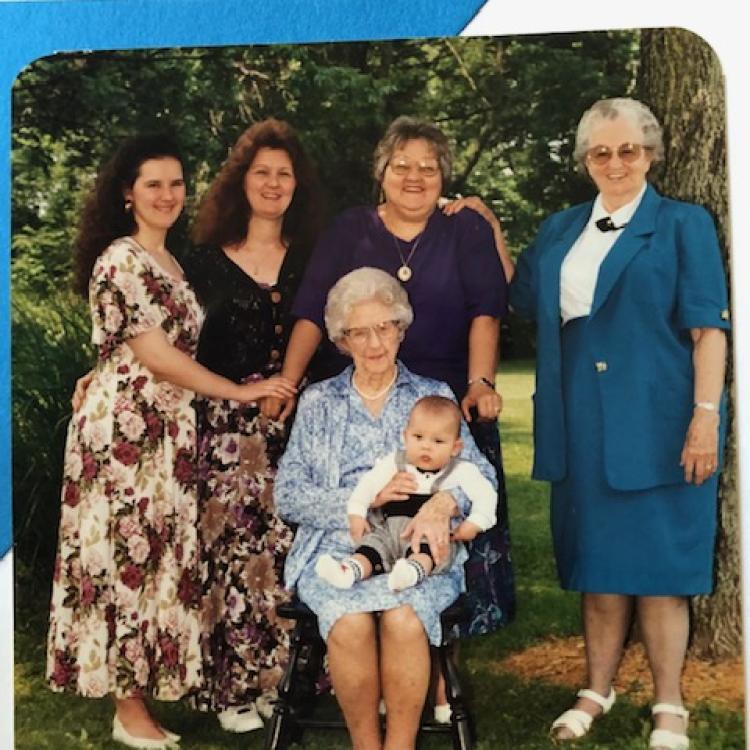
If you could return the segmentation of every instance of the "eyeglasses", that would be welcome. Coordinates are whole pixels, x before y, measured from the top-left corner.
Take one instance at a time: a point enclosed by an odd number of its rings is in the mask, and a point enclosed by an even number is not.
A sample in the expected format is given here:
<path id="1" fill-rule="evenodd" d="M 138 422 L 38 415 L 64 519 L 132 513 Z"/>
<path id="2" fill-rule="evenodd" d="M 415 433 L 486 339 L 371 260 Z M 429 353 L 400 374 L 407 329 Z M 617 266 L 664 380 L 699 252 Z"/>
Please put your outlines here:
<path id="1" fill-rule="evenodd" d="M 426 178 L 430 178 L 434 177 L 440 173 L 439 165 L 436 161 L 422 160 L 415 163 L 402 158 L 398 158 L 389 162 L 389 165 L 393 173 L 399 176 L 407 176 L 415 165 L 419 176 Z"/>
<path id="2" fill-rule="evenodd" d="M 616 152 L 617 156 L 623 163 L 630 164 L 636 162 L 641 156 L 643 151 L 652 151 L 653 147 L 630 143 L 624 143 L 617 147 Z M 587 150 L 586 155 L 587 160 L 598 166 L 602 166 L 608 163 L 615 153 L 610 147 L 602 145 L 597 145 Z"/>
<path id="3" fill-rule="evenodd" d="M 363 346 L 369 341 L 370 333 L 373 332 L 380 341 L 388 343 L 396 338 L 401 330 L 401 325 L 399 321 L 393 320 L 387 320 L 371 326 L 349 328 L 343 331 L 343 335 L 355 346 Z"/>

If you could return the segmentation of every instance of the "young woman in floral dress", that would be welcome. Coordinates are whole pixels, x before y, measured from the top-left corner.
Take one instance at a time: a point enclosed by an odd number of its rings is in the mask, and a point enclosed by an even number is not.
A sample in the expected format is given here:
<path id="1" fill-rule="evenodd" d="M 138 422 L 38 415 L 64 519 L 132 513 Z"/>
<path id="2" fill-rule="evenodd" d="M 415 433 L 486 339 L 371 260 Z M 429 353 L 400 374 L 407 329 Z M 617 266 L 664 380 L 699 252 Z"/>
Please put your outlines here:
<path id="1" fill-rule="evenodd" d="M 179 266 L 166 247 L 167 233 L 182 212 L 185 190 L 181 158 L 175 145 L 165 136 L 138 136 L 124 143 L 104 167 L 86 204 L 76 250 L 77 287 L 89 300 L 97 362 L 80 407 L 73 412 L 66 447 L 59 543 L 52 591 L 47 673 L 52 689 L 93 697 L 112 695 L 116 707 L 112 737 L 127 746 L 160 750 L 176 745 L 180 737 L 162 728 L 151 716 L 143 699 L 176 700 L 201 686 L 199 591 L 194 411 L 190 403 L 196 393 L 243 402 L 294 392 L 287 382 L 239 384 L 211 372 L 193 360 L 203 313 Z"/>
<path id="2" fill-rule="evenodd" d="M 276 619 L 275 607 L 287 597 L 282 581 L 283 564 L 292 540 L 292 531 L 277 517 L 273 502 L 273 481 L 287 435 L 282 421 L 265 418 L 258 404 L 242 404 L 231 398 L 207 398 L 198 400 L 200 529 L 204 558 L 203 655 L 206 680 L 198 707 L 217 712 L 223 729 L 240 733 L 263 727 L 256 703 L 263 709 L 280 678 L 288 654 L 289 622 Z M 317 232 L 317 188 L 313 168 L 291 126 L 270 118 L 248 128 L 239 138 L 200 206 L 194 230 L 196 245 L 180 260 L 207 313 L 198 348 L 197 361 L 235 382 L 261 382 L 279 371 L 291 327 L 290 309 Z"/>

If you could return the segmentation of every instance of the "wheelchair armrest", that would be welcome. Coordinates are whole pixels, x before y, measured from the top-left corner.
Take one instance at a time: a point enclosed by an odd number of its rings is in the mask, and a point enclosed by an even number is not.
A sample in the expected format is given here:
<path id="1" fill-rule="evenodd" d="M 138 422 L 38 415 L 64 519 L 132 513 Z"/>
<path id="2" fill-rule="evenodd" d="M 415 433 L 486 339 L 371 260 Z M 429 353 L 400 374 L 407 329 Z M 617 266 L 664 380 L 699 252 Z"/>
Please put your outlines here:
<path id="1" fill-rule="evenodd" d="M 465 594 L 460 594 L 458 598 L 448 607 L 442 611 L 440 616 L 442 629 L 443 633 L 447 633 L 454 625 L 457 625 L 466 620 L 469 615 L 469 611 L 468 602 Z"/>
<path id="2" fill-rule="evenodd" d="M 302 622 L 305 621 L 314 621 L 316 617 L 315 613 L 305 604 L 295 596 L 288 602 L 280 605 L 276 607 L 276 612 L 278 616 L 284 618 Z"/>

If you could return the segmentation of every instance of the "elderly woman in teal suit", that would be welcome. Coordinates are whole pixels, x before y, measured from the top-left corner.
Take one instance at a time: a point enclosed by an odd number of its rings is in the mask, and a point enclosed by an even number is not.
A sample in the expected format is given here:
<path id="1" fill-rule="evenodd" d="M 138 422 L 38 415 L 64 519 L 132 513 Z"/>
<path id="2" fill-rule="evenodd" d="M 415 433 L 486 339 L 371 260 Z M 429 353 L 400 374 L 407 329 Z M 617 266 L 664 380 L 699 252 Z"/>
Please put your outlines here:
<path id="1" fill-rule="evenodd" d="M 648 107 L 632 99 L 601 100 L 583 115 L 576 134 L 576 158 L 600 191 L 594 201 L 554 214 L 543 223 L 533 244 L 520 257 L 511 288 L 511 304 L 517 313 L 536 320 L 538 341 L 534 425 L 535 455 L 533 477 L 551 482 L 551 526 L 559 577 L 563 588 L 581 592 L 589 685 L 578 693 L 576 704 L 553 723 L 552 732 L 557 740 L 572 740 L 588 732 L 595 717 L 610 710 L 615 698 L 612 686 L 634 611 L 637 616 L 655 683 L 654 727 L 648 747 L 671 750 L 687 748 L 687 712 L 682 705 L 681 678 L 689 632 L 688 596 L 711 593 L 718 467 L 724 415 L 723 388 L 729 313 L 725 280 L 715 229 L 707 212 L 700 207 L 662 197 L 645 181 L 651 165 L 663 157 L 662 130 Z"/>

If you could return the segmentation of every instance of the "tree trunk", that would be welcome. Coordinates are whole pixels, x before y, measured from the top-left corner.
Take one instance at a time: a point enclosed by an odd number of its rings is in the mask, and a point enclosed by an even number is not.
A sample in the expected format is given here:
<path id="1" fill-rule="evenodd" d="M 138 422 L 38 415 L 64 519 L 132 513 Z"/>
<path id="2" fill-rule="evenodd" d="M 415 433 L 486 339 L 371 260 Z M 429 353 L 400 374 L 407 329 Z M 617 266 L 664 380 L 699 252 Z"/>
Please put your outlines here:
<path id="1" fill-rule="evenodd" d="M 713 50 L 697 35 L 681 28 L 642 31 L 639 88 L 641 99 L 651 107 L 664 128 L 665 162 L 655 181 L 659 190 L 668 196 L 700 204 L 707 208 L 715 219 L 727 271 L 729 265 L 730 247 L 726 153 L 726 122 L 724 80 L 719 60 Z M 692 601 L 693 621 L 692 650 L 699 655 L 716 659 L 740 656 L 742 645 L 740 567 L 740 529 L 736 442 L 734 426 L 733 372 L 730 347 L 727 386 L 730 398 L 724 470 L 720 479 L 718 529 L 715 562 L 715 589 L 711 597 L 697 597 Z"/>

